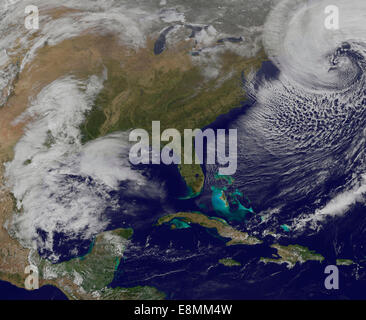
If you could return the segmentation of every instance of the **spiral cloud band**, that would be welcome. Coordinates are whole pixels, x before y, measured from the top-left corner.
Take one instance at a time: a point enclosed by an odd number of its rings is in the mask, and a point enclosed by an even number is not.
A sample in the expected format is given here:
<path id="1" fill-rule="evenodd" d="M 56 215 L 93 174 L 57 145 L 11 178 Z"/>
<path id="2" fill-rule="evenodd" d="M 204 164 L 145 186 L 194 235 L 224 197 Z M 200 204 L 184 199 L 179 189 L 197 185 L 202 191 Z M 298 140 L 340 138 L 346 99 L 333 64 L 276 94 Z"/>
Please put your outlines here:
<path id="1" fill-rule="evenodd" d="M 314 198 L 315 211 L 304 210 L 293 222 L 295 228 L 300 229 L 309 224 L 314 228 L 327 217 L 342 214 L 358 201 L 364 201 L 365 183 L 364 177 L 365 165 L 365 130 L 366 120 L 365 113 L 366 93 L 365 89 L 366 26 L 364 22 L 366 17 L 366 2 L 358 0 L 342 1 L 338 0 L 328 1 L 297 0 L 293 1 L 283 0 L 268 15 L 263 37 L 265 49 L 271 60 L 279 70 L 279 76 L 274 80 L 264 82 L 255 93 L 258 109 L 254 120 L 263 128 L 259 135 L 264 135 L 272 154 L 284 153 L 284 147 L 289 156 L 297 159 L 293 164 L 295 170 L 304 170 L 296 191 L 303 196 L 315 190 L 321 190 L 323 183 L 342 177 L 343 185 L 336 187 L 328 194 L 320 192 Z M 328 8 L 336 8 L 338 28 L 327 28 L 327 20 L 332 11 Z"/>

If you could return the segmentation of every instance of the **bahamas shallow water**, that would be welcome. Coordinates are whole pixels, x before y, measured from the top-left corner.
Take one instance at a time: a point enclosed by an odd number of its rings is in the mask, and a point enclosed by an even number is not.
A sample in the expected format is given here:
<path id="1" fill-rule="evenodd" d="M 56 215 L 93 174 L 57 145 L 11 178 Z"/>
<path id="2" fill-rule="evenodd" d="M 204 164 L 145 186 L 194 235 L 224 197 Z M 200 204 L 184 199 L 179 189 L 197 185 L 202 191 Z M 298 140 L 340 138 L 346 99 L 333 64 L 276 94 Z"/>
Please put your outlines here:
<path id="1" fill-rule="evenodd" d="M 116 196 L 122 205 L 126 201 L 134 203 L 136 214 L 124 214 L 122 220 L 111 211 L 104 214 L 111 219 L 110 229 L 129 226 L 135 230 L 132 240 L 110 286 L 130 287 L 140 285 L 154 286 L 167 294 L 168 299 L 330 299 L 349 298 L 360 299 L 366 297 L 363 289 L 366 284 L 365 271 L 355 266 L 341 266 L 341 290 L 334 292 L 324 290 L 324 265 L 335 264 L 336 257 L 350 258 L 361 266 L 365 266 L 366 258 L 363 236 L 366 230 L 366 221 L 363 214 L 366 208 L 363 204 L 359 203 L 344 215 L 334 217 L 330 223 L 323 224 L 319 231 L 299 232 L 285 232 L 279 227 L 294 217 L 294 209 L 307 206 L 314 201 L 312 193 L 282 208 L 281 215 L 271 214 L 272 219 L 270 223 L 262 223 L 260 216 L 264 207 L 263 195 L 268 194 L 275 198 L 277 189 L 263 186 L 251 192 L 246 182 L 237 178 L 229 188 L 233 189 L 237 188 L 249 198 L 256 214 L 250 215 L 243 221 L 233 221 L 237 229 L 261 233 L 271 225 L 281 236 L 281 244 L 299 244 L 310 248 L 323 255 L 327 259 L 322 264 L 310 261 L 288 270 L 285 265 L 263 264 L 259 262 L 260 257 L 270 257 L 275 251 L 268 246 L 274 242 L 272 238 L 264 236 L 264 243 L 256 246 L 225 246 L 225 241 L 213 230 L 207 230 L 195 225 L 190 228 L 172 231 L 169 226 L 154 227 L 155 222 L 164 212 L 195 211 L 202 211 L 211 216 L 219 215 L 208 205 L 204 211 L 199 204 L 211 201 L 211 185 L 226 185 L 223 181 L 218 182 L 213 176 L 214 168 L 205 168 L 206 180 L 205 190 L 201 196 L 193 200 L 177 200 L 185 190 L 176 168 L 151 166 L 147 169 L 139 168 L 147 178 L 162 182 L 169 191 L 163 202 L 146 199 L 143 195 L 125 193 L 126 187 L 121 184 L 119 194 L 111 194 L 112 198 Z M 209 127 L 214 128 L 230 128 L 244 119 L 250 119 L 250 110 L 256 108 L 257 100 L 253 99 L 227 114 L 222 116 Z M 86 253 L 90 245 L 89 241 L 78 241 L 64 242 L 61 234 L 55 238 L 60 240 L 60 245 L 54 248 L 63 261 L 69 259 L 71 249 L 78 246 L 80 254 Z M 257 74 L 258 86 L 263 79 L 273 81 L 279 74 L 278 69 L 268 61 Z M 218 264 L 218 259 L 229 257 L 241 263 L 241 267 L 228 267 Z M 343 185 L 343 180 L 333 179 L 332 183 L 328 183 L 328 189 Z M 48 297 L 35 292 L 34 299 Z M 276 182 L 279 174 L 277 170 L 272 177 Z M 59 298 L 57 289 L 50 295 Z M 243 167 L 239 167 L 238 175 L 242 174 Z M 4 283 L 4 291 L 8 288 Z"/>
<path id="2" fill-rule="evenodd" d="M 47 194 L 41 190 L 36 196 L 45 196 L 45 205 L 51 198 L 62 209 L 64 194 L 70 194 L 68 186 L 79 188 L 81 195 L 94 195 L 83 202 L 89 204 L 100 197 L 100 219 L 86 219 L 89 232 L 81 241 L 77 236 L 86 225 L 73 223 L 78 214 L 67 219 L 68 209 L 57 212 L 66 226 L 62 231 L 44 224 L 54 217 L 39 219 L 39 210 L 29 217 L 30 226 L 35 228 L 37 234 L 21 232 L 24 239 L 38 235 L 40 255 L 60 261 L 85 253 L 90 245 L 89 237 L 107 228 L 132 227 L 136 232 L 111 286 L 153 285 L 166 293 L 170 299 L 183 298 L 364 298 L 365 272 L 365 214 L 364 195 L 366 191 L 365 176 L 365 108 L 366 102 L 365 81 L 365 45 L 362 10 L 366 8 L 363 1 L 354 0 L 346 2 L 333 0 L 346 13 L 342 32 L 331 34 L 325 30 L 313 32 L 321 18 L 321 7 L 326 1 L 310 2 L 311 6 L 304 9 L 304 1 L 284 1 L 272 13 L 265 27 L 265 45 L 272 62 L 265 64 L 253 81 L 246 83 L 246 90 L 252 98 L 250 105 L 239 108 L 211 126 L 223 128 L 239 128 L 239 169 L 227 191 L 243 193 L 242 202 L 247 207 L 252 206 L 254 213 L 232 223 L 237 229 L 247 230 L 266 241 L 263 245 L 226 247 L 223 240 L 214 232 L 195 226 L 187 229 L 171 231 L 168 226 L 154 227 L 156 221 L 162 214 L 183 211 L 203 211 L 209 215 L 221 215 L 212 205 L 212 187 L 222 188 L 225 183 L 214 178 L 218 167 L 205 167 L 206 183 L 204 193 L 195 200 L 181 201 L 176 198 L 182 189 L 180 177 L 168 168 L 132 168 L 129 172 L 135 180 L 149 182 L 144 188 L 136 189 L 132 184 L 122 183 L 116 187 L 112 178 L 117 172 L 103 172 L 97 175 L 111 182 L 113 188 L 100 187 L 92 179 L 84 180 L 79 175 L 92 175 L 96 172 L 77 170 L 74 165 L 81 163 L 85 154 L 97 152 L 104 144 L 89 144 L 88 149 L 76 148 L 75 157 L 65 157 L 61 166 L 45 167 L 43 173 L 54 172 L 59 184 L 50 184 L 46 186 L 61 187 L 63 194 Z M 261 256 L 269 257 L 274 251 L 268 247 L 275 240 L 264 236 L 265 231 L 273 231 L 280 235 L 280 244 L 298 244 L 306 246 L 326 257 L 324 264 L 309 262 L 290 270 L 283 265 L 264 265 L 258 262 Z M 350 258 L 357 264 L 349 267 L 341 267 L 341 290 L 332 293 L 324 290 L 324 266 L 335 262 L 336 258 Z M 55 83 L 44 94 L 63 102 L 69 98 L 59 93 L 76 91 L 79 84 L 69 79 Z M 230 257 L 242 262 L 242 267 L 228 268 L 217 264 L 218 259 Z M 111 149 L 126 147 L 110 137 L 103 141 Z M 74 107 L 87 107 L 88 95 L 73 94 L 82 102 Z M 93 218 L 95 205 L 73 208 L 76 213 L 91 211 Z M 90 79 L 97 92 L 101 79 Z M 19 180 L 19 198 L 22 198 L 24 181 Z M 96 162 L 95 166 L 105 171 L 108 164 Z M 15 160 L 13 173 L 18 177 L 20 171 Z M 58 172 L 66 169 L 73 168 L 60 177 Z M 288 233 L 280 227 L 285 224 L 290 227 Z M 124 162 L 125 158 L 117 154 L 113 156 Z M 54 233 L 50 238 L 42 228 Z M 46 99 L 39 101 L 39 106 L 45 106 Z M 179 184 L 178 192 L 170 192 Z M 18 163 L 23 164 L 25 159 L 19 158 Z M 44 177 L 37 172 L 33 177 Z M 70 229 L 70 235 L 61 232 Z"/>
<path id="3" fill-rule="evenodd" d="M 362 213 L 366 209 L 360 202 L 345 215 L 337 217 L 316 232 L 284 232 L 279 226 L 294 217 L 294 208 L 307 207 L 313 200 L 312 195 L 282 209 L 282 214 L 272 217 L 271 224 L 281 236 L 281 244 L 299 244 L 310 248 L 323 255 L 327 259 L 322 264 L 310 261 L 288 270 L 285 265 L 263 264 L 259 262 L 260 257 L 270 257 L 275 251 L 268 246 L 273 243 L 272 237 L 265 237 L 262 245 L 225 247 L 225 241 L 216 232 L 193 225 L 188 229 L 171 230 L 169 226 L 153 227 L 154 223 L 165 212 L 194 211 L 200 210 L 211 216 L 217 216 L 217 212 L 212 211 L 208 205 L 206 211 L 199 208 L 199 204 L 211 200 L 211 186 L 227 184 L 212 177 L 212 168 L 204 169 L 207 179 L 204 193 L 195 200 L 178 200 L 180 192 L 184 192 L 184 185 L 174 188 L 181 180 L 175 168 L 151 166 L 142 173 L 148 178 L 163 182 L 171 192 L 167 194 L 164 202 L 147 200 L 140 194 L 125 194 L 122 184 L 118 197 L 120 202 L 130 201 L 134 203 L 137 214 L 123 215 L 123 226 L 120 218 L 107 211 L 106 215 L 112 218 L 110 229 L 129 226 L 135 228 L 132 243 L 128 248 L 118 268 L 111 286 L 130 287 L 140 285 L 154 286 L 167 294 L 168 299 L 330 299 L 349 298 L 360 299 L 366 297 L 363 289 L 366 284 L 366 273 L 355 265 L 340 267 L 341 273 L 340 277 L 341 289 L 335 292 L 324 290 L 324 265 L 335 264 L 336 257 L 350 258 L 361 266 L 365 266 L 366 258 L 363 235 L 366 230 L 366 221 Z M 236 228 L 260 233 L 269 227 L 260 220 L 263 192 L 274 195 L 277 189 L 260 187 L 265 191 L 249 193 L 245 181 L 235 180 L 229 188 L 239 188 L 249 198 L 256 214 L 250 216 L 243 221 L 233 221 Z M 229 128 L 250 114 L 250 109 L 256 107 L 255 99 L 221 117 L 209 127 L 216 128 Z M 60 246 L 55 248 L 65 261 L 69 258 L 69 249 L 77 246 L 81 255 L 87 251 L 90 243 L 86 241 L 61 242 L 64 236 L 60 235 Z M 278 75 L 278 69 L 270 63 L 265 63 L 256 77 L 261 80 L 274 80 Z M 229 257 L 241 263 L 241 267 L 228 267 L 218 264 L 218 259 Z M 334 179 L 329 188 L 341 186 L 344 180 Z M 277 179 L 278 171 L 272 178 Z"/>
<path id="4" fill-rule="evenodd" d="M 364 234 L 366 230 L 365 207 L 362 203 L 355 204 L 345 215 L 333 217 L 330 223 L 326 223 L 316 232 L 312 230 L 303 232 L 285 231 L 279 227 L 295 217 L 295 208 L 312 208 L 309 204 L 314 202 L 314 194 L 301 194 L 301 199 L 296 199 L 293 204 L 282 207 L 281 215 L 271 214 L 271 221 L 267 224 L 261 221 L 260 216 L 265 205 L 264 195 L 275 197 L 280 189 L 263 184 L 257 189 L 251 190 L 245 182 L 238 179 L 229 188 L 234 189 L 239 188 L 250 199 L 256 213 L 244 221 L 232 222 L 238 229 L 261 233 L 270 226 L 281 236 L 281 245 L 298 244 L 308 247 L 324 256 L 326 260 L 321 264 L 312 260 L 288 270 L 285 265 L 263 264 L 259 262 L 259 257 L 269 257 L 276 251 L 268 247 L 274 242 L 271 237 L 264 237 L 264 243 L 256 246 L 225 246 L 224 240 L 218 236 L 216 232 L 204 229 L 193 225 L 190 229 L 172 230 L 166 225 L 153 230 L 149 225 L 135 232 L 133 239 L 133 246 L 129 248 L 115 276 L 112 286 L 152 285 L 167 293 L 169 299 L 343 299 L 365 299 L 366 273 L 359 266 L 365 266 Z M 335 264 L 336 259 L 341 257 L 352 259 L 358 266 L 340 266 L 340 277 L 341 289 L 333 292 L 324 289 L 324 269 L 326 265 Z M 232 128 L 239 121 L 250 117 L 251 108 L 256 108 L 256 100 L 248 103 L 217 120 L 210 128 Z M 213 176 L 218 168 L 207 168 L 206 175 L 207 179 L 204 193 L 195 200 L 196 204 L 206 203 L 205 213 L 212 216 L 218 216 L 210 205 L 212 191 L 211 186 L 220 184 Z M 257 76 L 259 80 L 275 80 L 279 73 L 274 65 L 269 62 L 264 64 Z M 243 266 L 229 268 L 218 264 L 218 260 L 224 257 L 230 257 L 240 262 Z M 343 185 L 344 180 L 333 177 L 323 192 Z M 279 172 L 275 170 L 273 175 L 267 175 L 276 183 L 279 179 Z M 239 169 L 238 176 L 243 173 Z M 242 167 L 246 162 L 240 162 Z"/>

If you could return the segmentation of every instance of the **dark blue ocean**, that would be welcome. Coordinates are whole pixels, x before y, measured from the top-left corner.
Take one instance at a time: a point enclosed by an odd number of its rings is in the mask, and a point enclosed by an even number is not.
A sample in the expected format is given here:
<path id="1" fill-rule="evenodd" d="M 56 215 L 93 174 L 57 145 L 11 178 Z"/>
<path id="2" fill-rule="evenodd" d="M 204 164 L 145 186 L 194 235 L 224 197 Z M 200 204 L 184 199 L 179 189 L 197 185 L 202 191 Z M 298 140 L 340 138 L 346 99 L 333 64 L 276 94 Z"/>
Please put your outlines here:
<path id="1" fill-rule="evenodd" d="M 308 247 L 326 258 L 322 263 L 309 261 L 290 270 L 285 265 L 265 264 L 259 262 L 260 257 L 269 257 L 276 251 L 269 247 L 274 241 L 272 237 L 266 237 L 263 244 L 254 246 L 237 245 L 229 247 L 224 244 L 228 239 L 223 239 L 214 231 L 193 225 L 189 229 L 171 230 L 169 226 L 164 226 L 152 228 L 150 222 L 158 218 L 155 214 L 159 212 L 160 208 L 151 207 L 147 219 L 149 223 L 136 229 L 133 239 L 134 246 L 127 251 L 111 285 L 129 287 L 140 285 L 154 286 L 167 294 L 168 299 L 366 299 L 366 275 L 364 271 L 366 253 L 364 236 L 366 229 L 365 207 L 361 204 L 352 207 L 348 213 L 333 220 L 316 233 L 305 232 L 300 235 L 282 231 L 279 243 L 283 245 L 297 244 Z M 357 264 L 350 266 L 339 266 L 340 276 L 340 289 L 332 291 L 326 290 L 324 284 L 326 276 L 324 272 L 326 265 L 334 265 L 339 257 L 353 260 Z M 229 128 L 230 124 L 245 113 L 256 101 L 247 101 L 228 114 L 220 116 L 209 128 Z M 172 200 L 173 212 L 186 211 L 203 211 L 196 206 L 203 199 L 211 196 L 205 191 L 196 201 L 186 201 Z M 257 75 L 259 86 L 261 81 L 276 78 L 279 71 L 271 62 L 265 62 Z M 310 203 L 310 198 L 302 197 L 301 199 L 288 204 L 283 216 L 284 221 L 292 215 L 296 206 L 303 207 Z M 177 198 L 182 189 L 175 187 L 180 178 L 170 173 L 163 178 L 173 187 L 169 199 Z M 226 267 L 218 263 L 218 259 L 229 257 L 241 263 L 241 267 Z M 238 229 L 246 231 L 246 224 L 254 225 L 259 221 L 255 215 L 247 221 L 233 223 Z M 343 183 L 342 178 L 328 182 L 327 186 L 329 190 Z M 253 197 L 252 202 L 256 212 L 261 212 L 261 204 Z M 208 209 L 205 214 L 216 215 Z M 260 231 L 260 227 L 250 229 Z"/>
<path id="2" fill-rule="evenodd" d="M 310 261 L 289 270 L 286 265 L 264 264 L 259 261 L 261 257 L 271 257 L 276 251 L 269 246 L 274 243 L 273 238 L 268 236 L 263 239 L 263 244 L 252 246 L 239 245 L 233 246 L 226 246 L 227 239 L 220 237 L 215 230 L 211 230 L 192 224 L 190 228 L 172 230 L 169 225 L 155 226 L 157 219 L 165 214 L 183 211 L 203 211 L 199 204 L 210 196 L 208 187 L 197 199 L 180 200 L 187 190 L 179 175 L 177 168 L 172 166 L 151 166 L 145 169 L 148 178 L 165 182 L 168 194 L 164 202 L 148 200 L 144 196 L 124 194 L 122 185 L 118 197 L 122 206 L 124 202 L 134 202 L 137 210 L 133 214 L 120 216 L 112 212 L 104 213 L 111 219 L 110 230 L 128 226 L 134 229 L 131 246 L 128 247 L 110 286 L 115 287 L 153 286 L 165 293 L 168 299 L 366 299 L 366 275 L 364 268 L 366 261 L 366 253 L 364 236 L 366 229 L 366 208 L 362 205 L 357 205 L 351 208 L 348 214 L 334 219 L 317 233 L 305 233 L 300 236 L 282 231 L 279 243 L 283 245 L 296 244 L 308 247 L 325 257 L 322 263 Z M 19 289 L 5 282 L 0 282 L 0 299 L 63 299 L 67 298 L 56 288 L 47 286 L 33 292 Z M 327 291 L 324 286 L 325 275 L 324 270 L 327 265 L 334 264 L 337 257 L 353 260 L 357 264 L 350 266 L 340 266 L 340 290 Z M 209 128 L 229 128 L 230 124 L 252 107 L 255 101 L 249 100 L 227 114 L 219 117 Z M 80 255 L 85 254 L 91 242 L 67 242 L 59 234 L 59 245 L 54 249 L 63 255 L 63 260 L 70 259 L 69 252 L 72 247 L 78 247 Z M 256 230 L 257 215 L 247 216 L 246 221 L 234 221 L 233 225 L 244 232 L 249 225 L 253 231 L 261 232 L 260 227 Z M 261 78 L 275 78 L 279 71 L 269 62 L 265 62 L 257 76 L 259 84 Z M 308 199 L 304 198 L 299 202 L 289 204 L 283 217 L 284 221 L 293 214 L 294 206 L 306 206 Z M 217 263 L 221 258 L 231 258 L 241 263 L 241 266 L 227 267 Z M 255 211 L 261 212 L 261 204 L 252 196 L 251 202 Z M 206 208 L 205 215 L 217 216 L 216 212 L 210 212 L 210 208 Z M 339 185 L 343 182 L 335 180 L 329 188 Z"/>
<path id="3" fill-rule="evenodd" d="M 4 281 L 0 281 L 0 300 L 67 300 L 67 298 L 60 290 L 55 287 L 48 285 L 44 286 L 37 290 L 29 291 L 25 289 L 19 288 L 9 283 Z"/>

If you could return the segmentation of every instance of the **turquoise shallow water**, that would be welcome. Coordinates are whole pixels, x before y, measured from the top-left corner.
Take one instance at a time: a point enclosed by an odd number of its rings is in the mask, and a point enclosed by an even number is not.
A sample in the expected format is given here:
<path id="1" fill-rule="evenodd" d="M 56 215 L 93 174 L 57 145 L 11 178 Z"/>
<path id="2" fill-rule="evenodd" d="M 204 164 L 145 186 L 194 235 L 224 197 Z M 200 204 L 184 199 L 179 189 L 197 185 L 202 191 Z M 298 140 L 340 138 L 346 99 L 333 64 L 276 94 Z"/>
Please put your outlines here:
<path id="1" fill-rule="evenodd" d="M 214 210 L 217 214 L 225 218 L 230 221 L 244 221 L 248 213 L 254 214 L 253 207 L 247 208 L 242 204 L 240 199 L 244 196 L 238 189 L 233 192 L 227 192 L 228 196 L 226 194 L 227 188 L 225 187 L 222 188 L 214 186 L 211 186 L 212 194 L 211 199 Z"/>

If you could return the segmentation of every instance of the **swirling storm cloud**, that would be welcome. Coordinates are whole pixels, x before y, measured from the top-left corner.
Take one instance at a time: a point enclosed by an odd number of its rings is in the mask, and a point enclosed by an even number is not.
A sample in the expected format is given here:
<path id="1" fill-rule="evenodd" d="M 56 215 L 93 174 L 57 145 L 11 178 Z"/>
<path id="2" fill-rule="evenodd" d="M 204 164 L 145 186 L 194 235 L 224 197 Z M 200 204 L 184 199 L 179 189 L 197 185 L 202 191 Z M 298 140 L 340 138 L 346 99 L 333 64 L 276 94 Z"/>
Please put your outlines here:
<path id="1" fill-rule="evenodd" d="M 272 77 L 257 76 L 246 86 L 255 102 L 245 114 L 233 122 L 229 127 L 238 128 L 240 169 L 236 175 L 237 185 L 264 212 L 268 213 L 268 219 L 274 223 L 280 216 L 285 217 L 294 230 L 301 232 L 307 229 L 318 230 L 322 223 L 333 216 L 345 214 L 356 202 L 364 202 L 366 189 L 365 170 L 366 100 L 365 81 L 366 27 L 364 23 L 366 4 L 362 1 L 297 1 L 281 1 L 269 14 L 264 28 L 263 43 L 272 64 Z M 337 6 L 339 10 L 339 29 L 328 29 L 325 24 L 327 18 L 326 9 L 329 5 Z"/>

